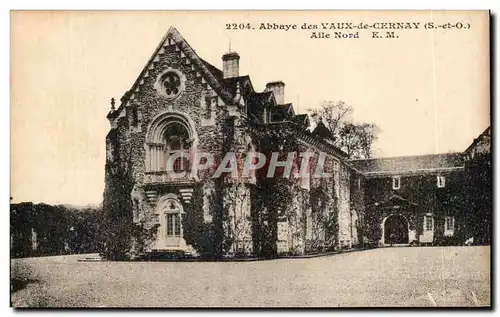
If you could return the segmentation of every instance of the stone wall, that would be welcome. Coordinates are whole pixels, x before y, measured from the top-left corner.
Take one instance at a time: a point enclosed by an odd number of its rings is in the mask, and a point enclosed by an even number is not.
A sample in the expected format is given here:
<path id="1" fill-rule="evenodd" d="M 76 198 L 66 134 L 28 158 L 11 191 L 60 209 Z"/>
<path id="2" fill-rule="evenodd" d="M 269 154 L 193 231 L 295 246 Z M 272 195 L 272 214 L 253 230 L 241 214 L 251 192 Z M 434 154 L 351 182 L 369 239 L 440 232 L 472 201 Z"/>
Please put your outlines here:
<path id="1" fill-rule="evenodd" d="M 351 173 L 349 168 L 344 164 L 340 164 L 340 190 L 338 199 L 339 217 L 338 215 L 339 231 L 339 239 L 338 243 L 341 248 L 352 247 L 354 234 L 353 229 L 353 215 L 350 203 L 350 177 Z"/>
<path id="2" fill-rule="evenodd" d="M 416 173 L 400 177 L 400 189 L 394 190 L 392 186 L 392 175 L 366 179 L 365 184 L 365 225 L 364 230 L 370 243 L 377 245 L 382 239 L 382 223 L 384 218 L 392 214 L 401 214 L 407 219 L 411 236 L 418 241 L 423 233 L 424 216 L 428 214 L 434 218 L 434 229 L 431 243 L 437 244 L 444 237 L 444 220 L 446 216 L 454 216 L 456 229 L 454 234 L 458 237 L 464 234 L 466 209 L 464 191 L 465 184 L 463 171 L 458 170 L 451 172 L 442 172 L 438 175 L 446 177 L 446 186 L 442 188 L 437 188 L 437 173 Z M 399 197 L 404 201 L 398 202 Z"/>
<path id="3" fill-rule="evenodd" d="M 252 227 L 251 206 L 251 194 L 249 186 L 242 182 L 230 182 L 232 183 L 227 183 L 224 189 L 224 205 L 228 212 L 229 218 L 229 231 L 228 233 L 232 242 L 230 249 L 230 254 L 239 256 L 244 255 L 249 255 L 253 253 Z"/>
<path id="4" fill-rule="evenodd" d="M 365 213 L 364 190 L 364 186 L 365 181 L 363 176 L 359 173 L 353 170 L 352 169 L 350 180 L 350 202 L 351 210 L 353 214 L 353 218 L 352 225 L 353 225 L 352 244 L 354 246 L 363 246 L 366 239 L 365 228 Z"/>
<path id="5" fill-rule="evenodd" d="M 159 224 L 159 217 L 156 204 L 157 200 L 163 195 L 175 193 L 185 208 L 189 208 L 188 203 L 182 199 L 179 190 L 183 187 L 177 186 L 151 187 L 145 182 L 147 174 L 145 161 L 147 149 L 146 140 L 148 128 L 155 117 L 166 112 L 174 112 L 182 114 L 191 121 L 197 136 L 195 146 L 198 151 L 214 153 L 217 159 L 222 158 L 223 133 L 222 129 L 226 118 L 226 113 L 223 102 L 205 82 L 198 71 L 174 45 L 166 46 L 164 51 L 148 70 L 147 75 L 140 80 L 139 91 L 125 94 L 131 99 L 127 106 L 118 108 L 117 118 L 111 121 L 112 129 L 106 143 L 108 164 L 117 161 L 129 160 L 134 186 L 130 196 L 133 202 L 133 219 L 136 224 L 143 224 L 147 229 Z M 168 69 L 173 69 L 178 71 L 182 74 L 184 83 L 184 90 L 175 100 L 168 100 L 159 94 L 155 86 L 156 78 Z M 154 241 L 147 241 L 146 250 L 155 249 Z M 211 120 L 207 120 L 207 105 L 211 108 Z M 114 193 L 105 192 L 105 200 Z"/>
<path id="6" fill-rule="evenodd" d="M 111 120 L 112 129 L 106 143 L 107 163 L 111 165 L 116 161 L 129 163 L 114 168 L 130 169 L 133 188 L 130 193 L 133 222 L 152 229 L 160 223 L 157 202 L 162 196 L 171 195 L 178 198 L 184 210 L 192 210 L 188 195 L 184 195 L 194 182 L 201 181 L 206 196 L 201 203 L 204 223 L 209 223 L 214 220 L 208 196 L 222 199 L 228 218 L 224 224 L 224 232 L 231 244 L 228 248 L 229 254 L 237 255 L 289 253 L 296 254 L 322 251 L 336 247 L 339 243 L 343 246 L 355 244 L 357 234 L 350 207 L 350 190 L 349 169 L 338 161 L 335 155 L 329 153 L 325 165 L 325 171 L 334 174 L 328 178 L 311 178 L 306 181 L 294 178 L 290 180 L 281 179 L 271 180 L 264 178 L 247 179 L 226 177 L 221 191 L 215 190 L 214 182 L 210 177 L 215 170 L 215 166 L 210 170 L 197 172 L 194 179 L 187 180 L 183 184 L 155 182 L 156 174 L 147 170 L 148 147 L 147 140 L 148 129 L 157 117 L 166 112 L 179 114 L 188 120 L 194 131 L 193 147 L 195 151 L 213 153 L 217 164 L 229 150 L 244 155 L 250 148 L 260 151 L 304 151 L 308 149 L 317 153 L 325 151 L 325 144 L 311 139 L 315 145 L 300 140 L 295 130 L 287 130 L 277 136 L 275 140 L 266 139 L 268 132 L 274 127 L 268 126 L 259 134 L 248 127 L 246 121 L 240 120 L 238 111 L 245 109 L 241 99 L 234 105 L 226 105 L 204 80 L 203 76 L 175 45 L 168 45 L 154 61 L 134 92 L 127 92 L 124 102 L 128 105 L 118 108 L 117 118 Z M 168 69 L 175 70 L 180 75 L 184 91 L 171 100 L 158 93 L 157 78 Z M 146 251 L 155 249 L 154 238 L 144 244 Z M 105 200 L 114 194 L 105 190 Z"/>

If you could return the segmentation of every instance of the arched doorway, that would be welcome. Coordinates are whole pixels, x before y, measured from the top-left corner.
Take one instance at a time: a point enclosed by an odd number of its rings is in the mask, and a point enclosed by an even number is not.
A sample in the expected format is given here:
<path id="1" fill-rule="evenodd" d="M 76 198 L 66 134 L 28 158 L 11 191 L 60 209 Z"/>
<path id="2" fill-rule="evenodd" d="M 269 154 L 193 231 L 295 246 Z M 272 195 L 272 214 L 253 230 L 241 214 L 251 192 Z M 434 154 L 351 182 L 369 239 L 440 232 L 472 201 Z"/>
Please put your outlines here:
<path id="1" fill-rule="evenodd" d="M 403 216 L 399 215 L 391 215 L 385 219 L 384 224 L 384 244 L 388 245 L 393 244 L 409 244 L 409 229 L 407 220 Z"/>
<path id="2" fill-rule="evenodd" d="M 178 199 L 171 197 L 171 195 L 166 195 L 160 199 L 158 206 L 159 221 L 160 227 L 158 228 L 158 232 L 156 244 L 156 248 L 163 250 L 185 248 L 185 243 L 182 234 L 182 221 L 183 209 L 181 204 Z"/>

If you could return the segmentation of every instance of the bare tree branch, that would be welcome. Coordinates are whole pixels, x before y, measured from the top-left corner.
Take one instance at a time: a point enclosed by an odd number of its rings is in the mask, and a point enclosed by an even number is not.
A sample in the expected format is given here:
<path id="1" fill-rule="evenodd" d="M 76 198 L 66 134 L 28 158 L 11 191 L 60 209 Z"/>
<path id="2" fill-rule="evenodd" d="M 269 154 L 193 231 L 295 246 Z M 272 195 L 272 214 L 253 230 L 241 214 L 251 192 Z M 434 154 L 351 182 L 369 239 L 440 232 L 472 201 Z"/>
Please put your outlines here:
<path id="1" fill-rule="evenodd" d="M 321 118 L 326 127 L 329 129 L 334 139 L 334 144 L 346 152 L 349 158 L 355 159 L 364 158 L 371 158 L 373 154 L 372 150 L 372 146 L 376 139 L 379 129 L 374 123 L 364 123 L 356 124 L 348 120 L 350 115 L 353 111 L 352 107 L 341 101 L 323 101 L 319 109 L 307 109 L 313 122 L 317 124 Z"/>

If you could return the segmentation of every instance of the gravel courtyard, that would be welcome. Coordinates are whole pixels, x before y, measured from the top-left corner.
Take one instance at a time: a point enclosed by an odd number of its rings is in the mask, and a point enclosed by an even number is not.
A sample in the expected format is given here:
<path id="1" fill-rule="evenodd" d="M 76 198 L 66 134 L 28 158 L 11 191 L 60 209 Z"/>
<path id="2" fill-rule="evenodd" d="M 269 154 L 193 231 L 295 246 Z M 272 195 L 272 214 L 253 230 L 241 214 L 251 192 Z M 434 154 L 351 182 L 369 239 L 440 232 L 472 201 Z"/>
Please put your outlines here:
<path id="1" fill-rule="evenodd" d="M 55 307 L 195 307 L 325 306 L 329 307 L 406 306 L 490 306 L 490 247 L 424 247 L 420 248 L 398 247 L 346 253 L 314 258 L 286 259 L 252 262 L 78 262 L 89 255 L 50 257 L 11 260 L 11 266 L 16 275 L 28 279 L 29 283 L 23 288 L 12 293 L 11 302 L 14 307 L 36 306 Z"/>

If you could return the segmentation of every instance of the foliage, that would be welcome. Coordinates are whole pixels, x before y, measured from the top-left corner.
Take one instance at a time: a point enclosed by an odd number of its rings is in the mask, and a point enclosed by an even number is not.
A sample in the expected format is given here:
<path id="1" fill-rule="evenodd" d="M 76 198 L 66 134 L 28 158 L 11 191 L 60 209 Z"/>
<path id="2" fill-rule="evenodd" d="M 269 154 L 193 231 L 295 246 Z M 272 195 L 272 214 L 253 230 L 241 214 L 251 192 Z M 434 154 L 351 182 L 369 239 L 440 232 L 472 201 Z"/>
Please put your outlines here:
<path id="1" fill-rule="evenodd" d="M 119 260 L 130 259 L 133 239 L 131 233 L 136 231 L 133 222 L 133 204 L 130 196 L 133 188 L 133 183 L 131 167 L 131 155 L 130 151 L 124 151 L 123 156 L 119 155 L 120 152 L 118 148 L 120 146 L 114 134 L 111 141 L 112 146 L 117 147 L 115 156 L 112 161 L 106 162 L 106 186 L 104 195 L 103 208 L 104 217 L 102 234 L 104 243 L 101 253 L 102 256 L 111 260 Z"/>
<path id="2" fill-rule="evenodd" d="M 280 203 L 283 202 L 283 196 L 284 192 L 280 190 L 275 178 L 270 178 L 266 181 L 260 183 L 258 187 L 255 187 L 253 191 L 254 201 L 253 203 L 254 213 L 251 218 L 255 221 L 253 238 L 254 242 L 254 248 L 253 253 L 259 256 L 271 258 L 277 256 L 277 248 L 276 244 L 277 238 L 277 226 Z"/>
<path id="3" fill-rule="evenodd" d="M 323 101 L 319 109 L 307 109 L 312 119 L 316 124 L 320 118 L 323 119 L 323 122 L 330 131 L 335 138 L 338 136 L 342 127 L 347 120 L 349 116 L 353 111 L 352 107 L 348 105 L 342 101 Z"/>
<path id="4" fill-rule="evenodd" d="M 186 208 L 186 214 L 182 217 L 183 237 L 187 245 L 191 245 L 202 258 L 220 258 L 227 253 L 232 243 L 224 225 L 228 220 L 227 209 L 223 207 L 221 194 L 222 186 L 220 179 L 214 180 L 214 189 L 208 197 L 208 207 L 212 215 L 212 221 L 205 222 L 203 206 L 204 194 L 202 182 L 194 185 L 194 189 L 190 204 Z"/>
<path id="5" fill-rule="evenodd" d="M 362 158 L 367 159 L 372 157 L 372 150 L 371 146 L 377 137 L 378 129 L 376 125 L 367 123 L 358 124 L 350 123 L 350 122 L 344 124 L 340 130 L 339 135 L 339 140 L 338 144 L 347 154 L 349 158 Z"/>
<path id="6" fill-rule="evenodd" d="M 253 206 L 254 214 L 251 219 L 259 224 L 254 226 L 254 231 L 258 231 L 254 235 L 254 253 L 259 256 L 271 258 L 277 256 L 277 247 L 278 235 L 277 228 L 279 219 L 286 218 L 287 221 L 293 219 L 300 223 L 300 219 L 296 219 L 298 211 L 294 209 L 291 203 L 293 199 L 292 188 L 295 186 L 293 178 L 284 178 L 281 173 L 282 169 L 277 168 L 274 177 L 267 178 L 267 168 L 261 168 L 257 174 L 257 186 L 253 189 Z M 270 153 L 278 151 L 285 153 L 298 150 L 297 144 L 292 136 L 295 131 L 282 127 L 278 129 L 267 129 L 259 134 L 260 144 L 260 151 L 270 158 Z"/>
<path id="7" fill-rule="evenodd" d="M 312 237 L 308 241 L 307 251 L 324 251 L 325 248 L 331 248 L 335 246 L 337 242 L 338 224 L 338 216 L 337 199 L 334 193 L 329 193 L 327 184 L 323 184 L 313 188 L 312 187 L 310 193 L 312 224 L 311 223 Z M 334 186 L 330 189 L 334 190 Z"/>
<path id="8" fill-rule="evenodd" d="M 131 196 L 133 184 L 130 154 L 121 161 L 117 158 L 112 162 L 106 163 L 107 177 L 107 186 L 105 190 L 105 198 L 103 204 L 103 212 L 104 216 L 103 223 L 102 238 L 104 242 L 100 252 L 103 257 L 110 260 L 125 260 L 138 257 L 144 254 L 147 250 L 148 243 L 155 240 L 159 223 L 149 228 L 144 222 L 134 223 L 133 218 L 133 206 Z"/>
<path id="9" fill-rule="evenodd" d="M 132 252 L 131 256 L 135 258 L 145 256 L 149 245 L 156 240 L 156 237 L 160 224 L 157 223 L 152 226 L 147 226 L 144 221 L 140 222 L 132 225 L 130 234 L 132 238 L 133 242 Z"/>
<path id="10" fill-rule="evenodd" d="M 251 228 L 250 227 L 249 218 L 251 215 L 246 213 L 244 207 L 245 207 L 245 203 L 249 201 L 251 195 L 247 189 L 245 184 L 239 181 L 233 183 L 231 187 L 225 188 L 226 196 L 224 209 L 226 214 L 228 214 L 230 223 L 227 227 L 228 239 L 227 243 L 231 246 L 236 256 L 243 256 L 248 255 L 251 249 L 250 245 L 251 241 L 247 235 Z"/>
<path id="11" fill-rule="evenodd" d="M 464 203 L 466 216 L 467 226 L 469 228 L 468 237 L 474 237 L 474 244 L 481 245 L 491 245 L 492 225 L 493 194 L 492 187 L 493 178 L 492 169 L 492 157 L 490 152 L 486 153 L 477 153 L 474 158 L 466 162 L 465 169 L 466 184 L 465 193 L 466 200 Z"/>
<path id="12" fill-rule="evenodd" d="M 346 152 L 350 159 L 363 159 L 371 158 L 373 153 L 372 147 L 377 138 L 380 129 L 373 123 L 355 123 L 349 118 L 354 109 L 342 101 L 324 101 L 318 109 L 308 109 L 312 121 L 317 124 L 320 118 L 332 134 L 334 144 Z"/>
<path id="13" fill-rule="evenodd" d="M 215 248 L 214 229 L 212 223 L 205 223 L 204 219 L 203 202 L 203 186 L 201 183 L 197 183 L 194 187 L 193 196 L 184 216 L 182 217 L 183 237 L 187 244 L 192 246 L 200 256 L 205 257 L 214 254 Z"/>
<path id="14" fill-rule="evenodd" d="M 100 228 L 102 215 L 100 207 L 76 207 L 64 205 L 56 205 L 25 203 L 11 204 L 11 257 L 21 257 L 47 255 L 55 255 L 96 252 L 101 244 L 100 233 Z M 33 250 L 32 239 L 33 231 L 36 237 L 37 249 Z"/>

